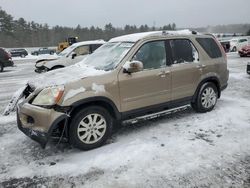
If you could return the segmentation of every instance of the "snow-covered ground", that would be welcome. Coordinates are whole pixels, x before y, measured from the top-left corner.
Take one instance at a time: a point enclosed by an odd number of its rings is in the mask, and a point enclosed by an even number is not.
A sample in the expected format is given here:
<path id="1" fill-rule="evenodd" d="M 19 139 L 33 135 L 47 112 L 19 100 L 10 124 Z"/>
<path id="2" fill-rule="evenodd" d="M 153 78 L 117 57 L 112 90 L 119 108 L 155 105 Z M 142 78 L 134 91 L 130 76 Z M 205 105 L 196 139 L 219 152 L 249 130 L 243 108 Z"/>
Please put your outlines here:
<path id="1" fill-rule="evenodd" d="M 0 187 L 106 187 L 110 188 L 131 187 L 225 187 L 250 187 L 250 76 L 246 74 L 246 65 L 250 58 L 239 58 L 236 53 L 228 54 L 228 64 L 230 72 L 229 86 L 223 93 L 215 108 L 211 113 L 199 114 L 190 109 L 158 119 L 148 121 L 138 124 L 124 127 L 117 131 L 105 146 L 86 152 L 71 148 L 68 144 L 49 143 L 46 149 L 41 149 L 40 145 L 33 141 L 17 129 L 15 114 L 6 117 L 0 115 Z M 2 113 L 13 93 L 28 79 L 32 79 L 34 75 L 34 62 L 20 62 L 16 61 L 16 67 L 6 68 L 4 72 L 0 74 L 0 114 Z"/>

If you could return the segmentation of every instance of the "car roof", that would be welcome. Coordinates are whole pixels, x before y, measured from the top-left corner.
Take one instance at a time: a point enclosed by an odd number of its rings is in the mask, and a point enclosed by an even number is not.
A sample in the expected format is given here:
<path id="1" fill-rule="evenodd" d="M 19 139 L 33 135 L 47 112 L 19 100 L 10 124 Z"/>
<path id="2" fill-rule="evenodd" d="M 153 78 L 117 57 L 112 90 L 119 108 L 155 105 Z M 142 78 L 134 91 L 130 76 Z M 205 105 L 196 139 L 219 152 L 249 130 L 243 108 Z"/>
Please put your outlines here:
<path id="1" fill-rule="evenodd" d="M 103 40 L 102 39 L 98 40 L 86 41 L 74 43 L 72 46 L 76 47 L 84 45 L 98 44 L 102 44 L 107 43 Z"/>
<path id="2" fill-rule="evenodd" d="M 108 41 L 111 42 L 136 42 L 144 38 L 155 36 L 172 35 L 170 36 L 177 35 L 188 35 L 197 34 L 197 32 L 194 32 L 187 29 L 183 29 L 185 30 L 169 31 L 156 31 L 146 32 L 131 34 L 126 35 L 113 38 Z"/>

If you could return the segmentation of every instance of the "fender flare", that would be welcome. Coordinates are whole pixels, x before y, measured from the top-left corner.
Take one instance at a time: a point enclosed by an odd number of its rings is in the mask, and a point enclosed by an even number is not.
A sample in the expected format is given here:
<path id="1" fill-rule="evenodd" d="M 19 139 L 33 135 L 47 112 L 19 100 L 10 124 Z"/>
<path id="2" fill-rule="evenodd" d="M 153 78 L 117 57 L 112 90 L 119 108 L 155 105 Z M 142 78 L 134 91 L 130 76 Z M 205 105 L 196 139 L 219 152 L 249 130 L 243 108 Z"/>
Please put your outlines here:
<path id="1" fill-rule="evenodd" d="M 211 82 L 215 84 L 217 88 L 218 92 L 218 98 L 220 98 L 221 94 L 221 86 L 220 82 L 218 78 L 214 76 L 210 77 L 208 77 L 204 79 L 199 83 L 197 88 L 192 98 L 192 102 L 195 102 L 196 99 L 200 89 L 204 83 L 209 82 Z"/>

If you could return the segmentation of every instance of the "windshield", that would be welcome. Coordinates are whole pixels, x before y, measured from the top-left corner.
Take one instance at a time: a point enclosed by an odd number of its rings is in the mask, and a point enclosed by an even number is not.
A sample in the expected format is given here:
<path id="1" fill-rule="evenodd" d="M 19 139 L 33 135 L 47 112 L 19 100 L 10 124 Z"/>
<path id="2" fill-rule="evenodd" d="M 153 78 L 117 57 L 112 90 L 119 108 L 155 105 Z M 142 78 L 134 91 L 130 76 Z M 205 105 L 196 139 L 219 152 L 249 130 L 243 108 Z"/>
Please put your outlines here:
<path id="1" fill-rule="evenodd" d="M 129 42 L 116 42 L 114 43 L 107 43 L 102 46 L 84 60 L 83 63 L 87 65 L 92 66 L 97 69 L 100 70 L 104 70 L 106 71 L 114 69 L 120 62 L 131 48 L 134 44 L 135 43 Z"/>
<path id="2" fill-rule="evenodd" d="M 73 46 L 70 46 L 68 47 L 58 54 L 60 56 L 65 56 L 69 54 L 75 47 L 76 46 L 71 45 Z"/>

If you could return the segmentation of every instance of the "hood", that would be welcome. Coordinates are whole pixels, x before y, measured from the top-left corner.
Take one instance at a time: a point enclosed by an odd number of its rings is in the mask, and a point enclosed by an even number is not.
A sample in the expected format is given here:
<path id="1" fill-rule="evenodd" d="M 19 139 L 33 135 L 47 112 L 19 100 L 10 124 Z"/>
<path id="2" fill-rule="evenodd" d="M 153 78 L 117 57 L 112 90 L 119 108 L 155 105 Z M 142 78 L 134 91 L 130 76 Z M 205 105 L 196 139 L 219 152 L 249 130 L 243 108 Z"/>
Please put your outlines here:
<path id="1" fill-rule="evenodd" d="M 43 88 L 51 86 L 60 85 L 64 85 L 64 84 L 80 80 L 81 79 L 92 76 L 95 76 L 108 73 L 108 71 L 100 70 L 98 70 L 93 67 L 88 66 L 80 63 L 64 68 L 54 70 L 49 72 L 47 72 L 32 79 L 33 80 L 28 81 L 28 85 L 29 85 L 33 88 Z"/>
<path id="2" fill-rule="evenodd" d="M 58 56 L 57 58 L 45 59 L 41 59 L 37 61 L 35 66 L 38 67 L 45 66 L 43 65 L 47 66 L 47 63 L 49 66 L 50 62 L 54 62 L 55 62 L 55 63 L 61 60 L 61 59 L 65 59 L 65 57 L 61 56 L 63 57 Z"/>

